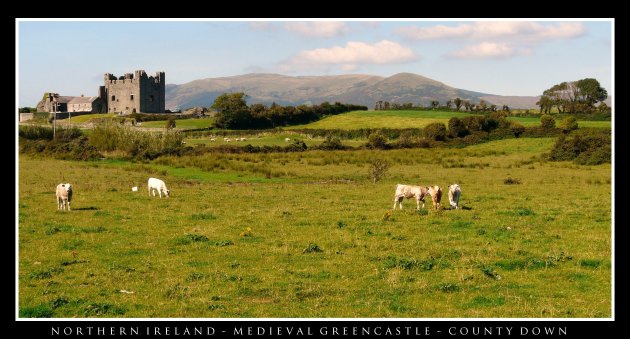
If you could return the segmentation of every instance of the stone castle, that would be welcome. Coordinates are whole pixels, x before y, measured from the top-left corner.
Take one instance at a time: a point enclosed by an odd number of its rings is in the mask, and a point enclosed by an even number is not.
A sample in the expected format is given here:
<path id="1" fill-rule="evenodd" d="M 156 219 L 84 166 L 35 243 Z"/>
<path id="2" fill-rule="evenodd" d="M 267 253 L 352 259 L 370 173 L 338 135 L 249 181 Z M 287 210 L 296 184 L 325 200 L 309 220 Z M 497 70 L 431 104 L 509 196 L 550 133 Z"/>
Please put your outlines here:
<path id="1" fill-rule="evenodd" d="M 156 72 L 155 76 L 148 76 L 144 70 L 137 70 L 133 73 L 128 73 L 123 76 L 117 77 L 109 73 L 104 74 L 104 86 L 99 86 L 98 95 L 93 97 L 85 97 L 61 96 L 57 93 L 46 93 L 37 107 L 38 111 L 49 112 L 92 113 L 116 113 L 120 114 L 143 113 L 165 113 L 165 72 Z"/>

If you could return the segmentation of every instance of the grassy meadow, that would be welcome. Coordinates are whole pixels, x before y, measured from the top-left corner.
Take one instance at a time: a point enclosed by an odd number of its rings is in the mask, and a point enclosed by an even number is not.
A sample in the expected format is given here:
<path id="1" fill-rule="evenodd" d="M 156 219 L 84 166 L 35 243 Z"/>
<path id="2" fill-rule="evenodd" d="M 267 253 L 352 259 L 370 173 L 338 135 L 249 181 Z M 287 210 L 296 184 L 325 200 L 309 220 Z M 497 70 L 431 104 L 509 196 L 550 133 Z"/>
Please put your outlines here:
<path id="1" fill-rule="evenodd" d="M 392 111 L 355 111 L 328 117 L 312 123 L 304 125 L 286 127 L 286 129 L 310 128 L 315 129 L 348 129 L 346 130 L 365 128 L 422 128 L 432 123 L 443 123 L 447 126 L 449 118 L 454 117 L 463 118 L 472 115 L 471 113 L 462 112 L 442 111 L 394 110 Z M 540 119 L 537 117 L 508 117 L 508 120 L 518 122 L 527 127 L 540 126 Z M 611 127 L 611 121 L 578 121 L 579 127 Z"/>
<path id="2" fill-rule="evenodd" d="M 87 162 L 57 160 L 20 154 L 18 191 L 19 317 L 159 317 L 240 318 L 244 317 L 353 318 L 504 317 L 611 318 L 611 165 L 581 166 L 568 162 L 542 162 L 541 154 L 551 149 L 554 138 L 522 138 L 495 141 L 462 148 L 332 151 L 255 154 L 207 154 L 200 156 L 162 157 L 150 162 L 104 160 Z M 396 183 L 448 186 L 458 182 L 462 188 L 461 210 L 449 210 L 446 191 L 439 212 L 429 208 L 416 212 L 414 201 L 405 200 L 403 210 L 391 211 Z M 62 181 L 74 184 L 72 211 L 62 212 L 56 209 L 55 186 Z M 373 159 L 383 159 L 393 164 L 386 177 L 375 184 L 366 178 L 367 168 Z M 165 180 L 173 195 L 169 199 L 148 196 L 146 181 L 151 175 Z M 410 127 L 415 118 L 410 114 L 408 120 L 387 118 L 391 125 L 377 127 Z M 333 128 L 358 128 L 349 120 L 339 120 Z M 330 120 L 369 112 L 330 117 L 315 124 L 330 124 Z M 367 125 L 380 118 L 376 115 L 362 121 Z M 284 135 L 268 137 L 282 144 Z M 446 119 L 437 114 L 429 119 Z"/>

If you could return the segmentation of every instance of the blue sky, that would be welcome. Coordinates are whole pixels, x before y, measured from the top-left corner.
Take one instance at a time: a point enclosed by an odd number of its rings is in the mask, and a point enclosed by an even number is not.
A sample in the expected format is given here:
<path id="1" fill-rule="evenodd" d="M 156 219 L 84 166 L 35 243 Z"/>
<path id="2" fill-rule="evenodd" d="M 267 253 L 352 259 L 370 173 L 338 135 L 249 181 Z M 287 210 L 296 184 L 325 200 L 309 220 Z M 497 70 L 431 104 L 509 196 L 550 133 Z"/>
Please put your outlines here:
<path id="1" fill-rule="evenodd" d="M 65 95 L 96 95 L 98 86 L 103 84 L 103 73 L 112 73 L 117 76 L 142 68 L 149 74 L 164 70 L 168 84 L 181 84 L 197 79 L 238 75 L 249 73 L 277 73 L 289 75 L 328 75 L 354 73 L 387 76 L 402 72 L 416 73 L 458 88 L 502 95 L 538 95 L 556 83 L 589 77 L 596 78 L 612 95 L 612 37 L 610 21 L 377 21 L 242 21 L 18 21 L 18 76 L 19 106 L 34 106 L 45 92 L 55 92 Z"/>

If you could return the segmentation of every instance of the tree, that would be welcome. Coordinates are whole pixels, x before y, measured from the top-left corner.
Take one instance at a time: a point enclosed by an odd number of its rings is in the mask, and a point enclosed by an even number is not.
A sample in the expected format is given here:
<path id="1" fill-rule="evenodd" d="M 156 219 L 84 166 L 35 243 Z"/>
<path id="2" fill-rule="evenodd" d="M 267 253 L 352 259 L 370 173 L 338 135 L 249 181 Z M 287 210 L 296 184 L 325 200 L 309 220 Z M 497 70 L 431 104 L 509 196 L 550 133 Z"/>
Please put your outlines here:
<path id="1" fill-rule="evenodd" d="M 384 160 L 380 159 L 376 159 L 374 160 L 373 160 L 368 169 L 368 178 L 369 178 L 375 183 L 385 176 L 390 166 L 388 162 Z"/>
<path id="2" fill-rule="evenodd" d="M 488 106 L 487 107 L 487 102 L 484 100 L 482 98 L 477 106 L 477 109 L 482 112 L 487 110 Z"/>
<path id="3" fill-rule="evenodd" d="M 472 111 L 474 105 L 469 102 L 471 101 L 465 100 L 463 103 L 464 106 L 467 111 Z"/>
<path id="4" fill-rule="evenodd" d="M 586 78 L 576 81 L 564 82 L 555 85 L 544 91 L 539 103 L 541 107 L 541 111 L 544 111 L 543 106 L 556 106 L 560 113 L 566 112 L 570 113 L 583 112 L 589 112 L 593 111 L 595 104 L 606 99 L 608 95 L 606 90 L 602 88 L 597 80 L 592 78 Z"/>
<path id="5" fill-rule="evenodd" d="M 450 109 L 453 103 L 451 100 L 447 100 L 449 101 L 446 101 L 445 106 L 449 109 Z"/>
<path id="6" fill-rule="evenodd" d="M 434 109 L 438 107 L 439 105 L 439 101 L 435 100 L 432 100 L 431 103 L 431 107 Z"/>
<path id="7" fill-rule="evenodd" d="M 548 114 L 553 106 L 553 102 L 551 98 L 546 95 L 544 95 L 540 97 L 540 98 L 536 103 L 536 105 L 540 106 L 540 113 L 543 114 Z"/>
<path id="8" fill-rule="evenodd" d="M 454 99 L 453 102 L 455 105 L 456 111 L 459 111 L 461 106 L 462 106 L 463 100 L 458 97 Z"/>
<path id="9" fill-rule="evenodd" d="M 217 114 L 215 124 L 218 128 L 237 128 L 246 124 L 247 120 L 251 119 L 251 113 L 246 103 L 247 96 L 242 92 L 238 92 L 229 94 L 225 93 L 216 98 L 211 108 L 217 111 Z"/>
<path id="10" fill-rule="evenodd" d="M 604 88 L 601 87 L 599 82 L 595 79 L 591 78 L 587 78 L 576 81 L 576 86 L 578 90 L 577 93 L 577 101 L 584 103 L 591 108 L 598 102 L 602 102 L 608 97 L 607 92 Z"/>
<path id="11" fill-rule="evenodd" d="M 389 110 L 390 108 L 390 103 L 386 101 L 384 101 L 383 104 L 382 109 L 385 110 Z"/>
<path id="12" fill-rule="evenodd" d="M 494 112 L 495 110 L 496 112 L 497 106 L 498 105 L 493 104 L 490 106 L 490 110 Z"/>

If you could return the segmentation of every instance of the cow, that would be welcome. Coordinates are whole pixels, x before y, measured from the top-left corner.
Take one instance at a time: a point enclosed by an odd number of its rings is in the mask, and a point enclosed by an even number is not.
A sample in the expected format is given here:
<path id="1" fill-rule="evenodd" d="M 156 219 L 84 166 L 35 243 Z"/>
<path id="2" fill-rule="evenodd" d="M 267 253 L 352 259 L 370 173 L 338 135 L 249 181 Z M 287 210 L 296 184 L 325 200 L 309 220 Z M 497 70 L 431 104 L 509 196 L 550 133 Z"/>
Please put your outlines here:
<path id="1" fill-rule="evenodd" d="M 72 198 L 72 187 L 70 183 L 62 183 L 56 186 L 56 195 L 58 206 L 58 210 L 65 210 L 67 204 L 67 210 L 70 211 L 70 206 Z"/>
<path id="2" fill-rule="evenodd" d="M 458 184 L 454 184 L 447 187 L 449 188 L 448 195 L 451 208 L 459 209 L 459 202 L 461 194 L 461 189 L 459 185 Z"/>
<path id="3" fill-rule="evenodd" d="M 285 142 L 290 142 L 291 140 L 291 139 L 287 137 L 286 139 L 285 137 Z"/>
<path id="4" fill-rule="evenodd" d="M 442 191 L 439 186 L 435 185 L 437 186 L 432 186 L 426 187 L 427 191 L 428 191 L 427 194 L 431 196 L 433 205 L 435 210 L 438 210 L 440 206 L 441 197 L 442 195 Z"/>
<path id="5" fill-rule="evenodd" d="M 404 198 L 410 199 L 415 197 L 417 204 L 417 210 L 421 209 L 419 208 L 420 200 L 423 204 L 423 209 L 425 206 L 424 200 L 427 193 L 427 189 L 426 187 L 397 184 L 396 189 L 394 200 L 394 204 L 393 209 L 395 209 L 397 202 L 399 205 L 399 207 L 402 211 L 402 202 Z"/>
<path id="6" fill-rule="evenodd" d="M 160 199 L 162 197 L 162 193 L 163 193 L 167 196 L 165 197 L 170 197 L 170 190 L 168 190 L 165 184 L 165 182 L 159 179 L 153 178 L 149 178 L 148 180 L 148 184 L 149 196 L 151 196 L 152 192 L 154 197 L 155 195 L 155 191 L 157 191 L 159 195 Z"/>

